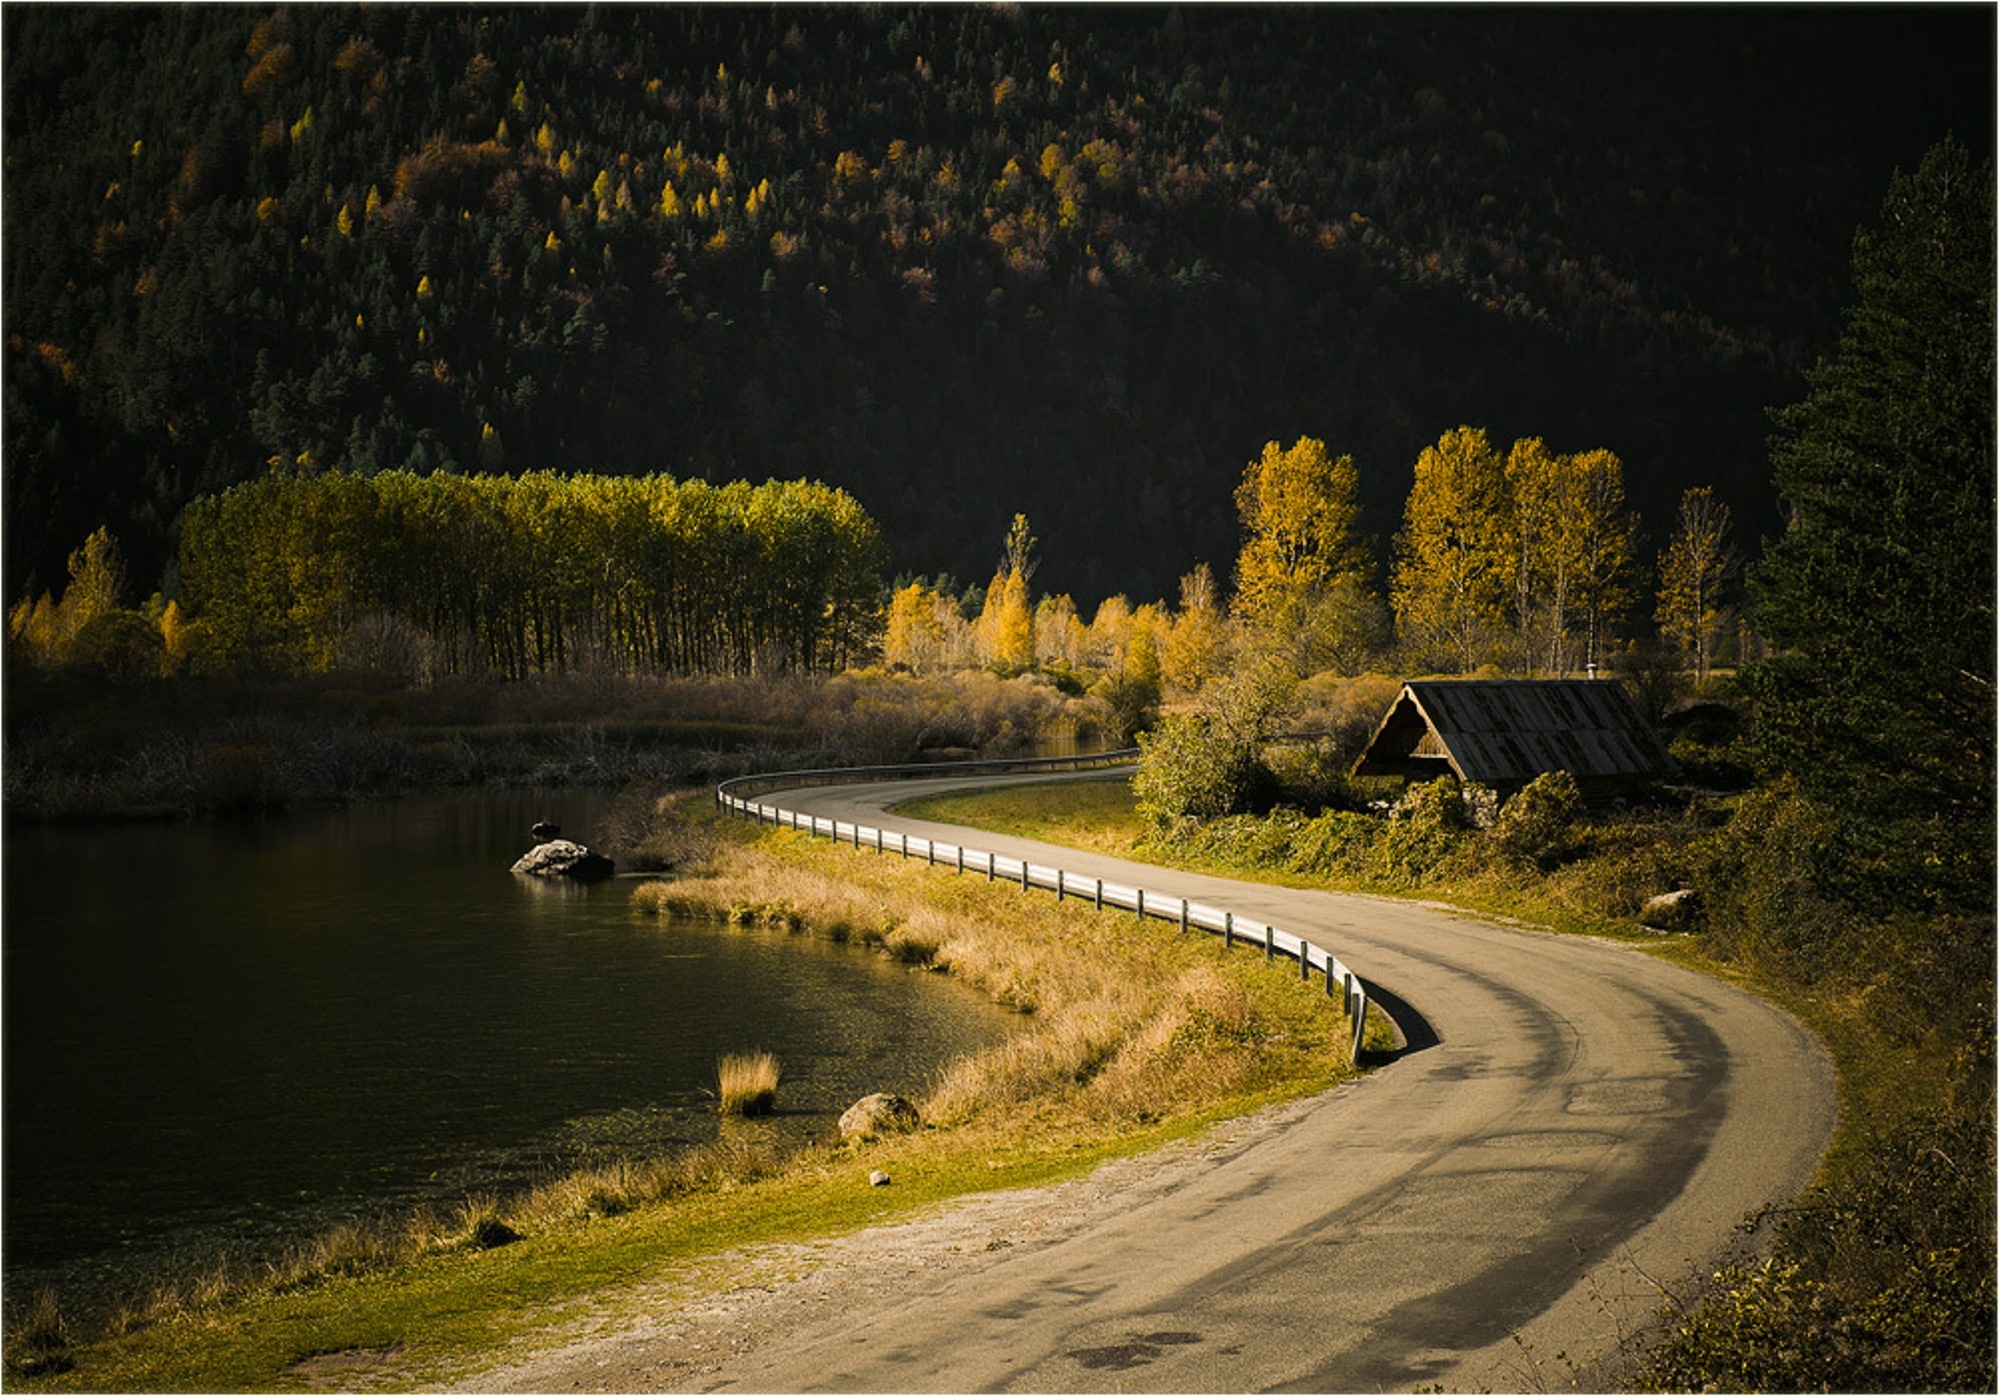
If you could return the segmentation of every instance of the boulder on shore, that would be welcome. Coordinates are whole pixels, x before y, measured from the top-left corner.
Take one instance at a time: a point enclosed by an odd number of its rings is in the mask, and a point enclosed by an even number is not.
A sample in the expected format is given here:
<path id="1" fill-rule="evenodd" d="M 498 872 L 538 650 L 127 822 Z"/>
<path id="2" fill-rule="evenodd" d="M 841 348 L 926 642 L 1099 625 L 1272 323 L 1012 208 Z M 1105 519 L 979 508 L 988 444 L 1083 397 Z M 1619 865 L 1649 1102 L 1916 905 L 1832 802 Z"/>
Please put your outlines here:
<path id="1" fill-rule="evenodd" d="M 517 874 L 548 878 L 568 878 L 581 881 L 594 881 L 611 876 L 615 867 L 613 860 L 571 840 L 553 839 L 535 846 L 514 863 L 511 871 Z"/>
<path id="2" fill-rule="evenodd" d="M 905 1098 L 887 1093 L 876 1093 L 863 1098 L 845 1111 L 839 1119 L 838 1128 L 844 1141 L 852 1143 L 888 1134 L 905 1133 L 918 1129 L 921 1124 L 921 1116 L 916 1106 Z"/>

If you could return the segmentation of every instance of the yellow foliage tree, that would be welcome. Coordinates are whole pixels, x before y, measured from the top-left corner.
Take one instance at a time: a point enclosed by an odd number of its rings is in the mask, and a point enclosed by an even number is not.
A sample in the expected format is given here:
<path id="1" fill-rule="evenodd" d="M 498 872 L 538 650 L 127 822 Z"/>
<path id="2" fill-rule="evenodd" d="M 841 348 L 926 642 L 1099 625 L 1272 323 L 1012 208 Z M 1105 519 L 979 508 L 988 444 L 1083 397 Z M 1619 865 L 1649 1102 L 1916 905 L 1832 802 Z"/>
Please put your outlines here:
<path id="1" fill-rule="evenodd" d="M 1161 658 L 1163 676 L 1172 687 L 1190 695 L 1200 690 L 1221 671 L 1225 630 L 1212 570 L 1205 561 L 1179 580 L 1179 609 L 1167 630 Z"/>
<path id="2" fill-rule="evenodd" d="M 1259 459 L 1249 464 L 1234 496 L 1246 538 L 1238 559 L 1235 608 L 1267 655 L 1282 656 L 1288 666 L 1302 675 L 1332 665 L 1347 669 L 1363 661 L 1373 627 L 1370 616 L 1380 608 L 1371 595 L 1373 564 L 1366 546 L 1356 535 L 1358 474 L 1351 456 L 1333 457 L 1322 440 L 1302 436 L 1290 449 L 1269 441 Z"/>
<path id="3" fill-rule="evenodd" d="M 1600 663 L 1608 629 L 1629 603 L 1626 581 L 1633 553 L 1636 523 L 1625 507 L 1621 462 L 1613 452 L 1597 450 L 1571 455 L 1552 455 L 1538 437 L 1515 442 L 1505 466 L 1511 531 L 1516 619 L 1525 671 L 1561 675 Z M 1580 654 L 1575 633 L 1580 624 L 1583 632 Z"/>
<path id="4" fill-rule="evenodd" d="M 118 610 L 125 583 L 125 568 L 120 550 L 106 527 L 99 527 L 66 559 L 69 582 L 59 600 L 45 592 L 30 604 L 24 597 L 9 613 L 9 635 L 23 645 L 31 662 L 48 667 L 69 662 L 78 636 L 91 623 Z"/>
<path id="5" fill-rule="evenodd" d="M 1036 564 L 1032 554 L 1036 543 L 1024 513 L 1013 516 L 1005 541 L 1002 560 L 988 589 L 976 630 L 983 662 L 998 669 L 1018 671 L 1032 668 L 1036 661 L 1035 612 L 1029 586 Z"/>
<path id="6" fill-rule="evenodd" d="M 1675 530 L 1660 563 L 1661 583 L 1655 617 L 1663 637 L 1680 648 L 1688 658 L 1698 685 L 1705 686 L 1723 624 L 1725 587 L 1736 572 L 1739 559 L 1726 540 L 1732 528 L 1731 511 L 1706 487 L 1694 487 L 1684 493 Z"/>
<path id="7" fill-rule="evenodd" d="M 1463 426 L 1449 431 L 1419 455 L 1403 527 L 1396 540 L 1391 595 L 1398 635 L 1415 663 L 1438 671 L 1471 672 L 1486 658 L 1502 625 L 1515 586 L 1504 463 L 1482 429 Z"/>
<path id="8" fill-rule="evenodd" d="M 1007 671 L 1020 671 L 1032 668 L 1036 658 L 1034 609 L 1030 601 L 1027 578 L 1019 568 L 997 571 L 988 589 L 976 629 L 982 661 L 991 667 Z"/>
<path id="9" fill-rule="evenodd" d="M 1632 571 L 1636 556 L 1638 519 L 1626 506 L 1621 459 L 1610 450 L 1596 449 L 1566 457 L 1571 483 L 1569 497 L 1575 544 L 1574 609 L 1583 627 L 1582 667 L 1593 674 L 1602 666 L 1613 628 L 1632 605 Z"/>
<path id="10" fill-rule="evenodd" d="M 945 653 L 946 636 L 938 611 L 939 596 L 923 582 L 912 582 L 893 591 L 886 618 L 883 651 L 884 664 L 921 673 L 938 668 Z"/>
<path id="11" fill-rule="evenodd" d="M 1046 669 L 1074 671 L 1085 665 L 1088 651 L 1088 630 L 1083 624 L 1073 600 L 1067 593 L 1052 597 L 1044 597 L 1037 605 L 1035 623 L 1038 665 Z"/>

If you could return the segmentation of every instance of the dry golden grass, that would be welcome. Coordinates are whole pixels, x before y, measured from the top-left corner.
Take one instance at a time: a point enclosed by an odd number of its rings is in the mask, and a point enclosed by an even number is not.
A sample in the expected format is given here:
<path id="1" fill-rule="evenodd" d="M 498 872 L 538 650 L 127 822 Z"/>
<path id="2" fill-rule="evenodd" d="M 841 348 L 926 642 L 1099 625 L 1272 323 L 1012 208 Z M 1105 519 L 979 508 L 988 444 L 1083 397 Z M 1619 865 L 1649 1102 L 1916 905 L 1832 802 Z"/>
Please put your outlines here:
<path id="1" fill-rule="evenodd" d="M 1024 1015 L 1024 1029 L 999 1045 L 955 1060 L 939 1074 L 922 1108 L 925 1120 L 944 1128 L 1030 1116 L 1107 1124 L 1148 1122 L 1222 1094 L 1302 1070 L 1339 1071 L 1340 1013 L 1304 985 L 1286 986 L 1254 957 L 1226 953 L 1208 937 L 1176 937 L 1171 928 L 897 860 L 860 856 L 795 833 L 774 833 L 735 849 L 710 874 L 637 888 L 634 902 L 660 914 L 874 945 L 896 958 L 950 973 Z"/>
<path id="2" fill-rule="evenodd" d="M 780 1069 L 777 1059 L 769 1052 L 757 1051 L 753 1053 L 724 1055 L 718 1063 L 718 1075 L 721 1109 L 724 1115 L 747 1116 L 767 1115 L 775 1108 Z"/>

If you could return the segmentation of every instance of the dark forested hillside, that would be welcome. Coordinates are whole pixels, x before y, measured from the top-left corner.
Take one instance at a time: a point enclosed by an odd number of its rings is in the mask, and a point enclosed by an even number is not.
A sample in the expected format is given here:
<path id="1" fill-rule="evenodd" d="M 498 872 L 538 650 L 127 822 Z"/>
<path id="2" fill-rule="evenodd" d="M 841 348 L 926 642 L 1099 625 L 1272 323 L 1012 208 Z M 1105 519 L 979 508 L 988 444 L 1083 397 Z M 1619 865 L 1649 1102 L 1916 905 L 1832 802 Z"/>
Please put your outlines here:
<path id="1" fill-rule="evenodd" d="M 120 540 L 139 590 L 168 585 L 177 521 L 190 499 L 272 470 L 529 470 L 825 479 L 880 519 L 901 567 L 983 579 L 1017 510 L 1034 518 L 1050 590 L 1160 596 L 1195 562 L 1235 556 L 1234 483 L 1265 441 L 1312 434 L 1358 462 L 1364 529 L 1393 532 L 1419 448 L 1459 422 L 1622 455 L 1647 532 L 1660 534 L 1685 483 L 1714 482 L 1752 535 L 1771 527 L 1765 407 L 1789 401 L 1837 331 L 1852 236 L 1889 178 L 1952 129 L 1983 154 L 1993 118 L 1990 9 L 1665 9 L 727 7 L 17 7 L 4 11 L 5 579 L 9 599 L 60 583 L 65 555 L 100 523 Z"/>

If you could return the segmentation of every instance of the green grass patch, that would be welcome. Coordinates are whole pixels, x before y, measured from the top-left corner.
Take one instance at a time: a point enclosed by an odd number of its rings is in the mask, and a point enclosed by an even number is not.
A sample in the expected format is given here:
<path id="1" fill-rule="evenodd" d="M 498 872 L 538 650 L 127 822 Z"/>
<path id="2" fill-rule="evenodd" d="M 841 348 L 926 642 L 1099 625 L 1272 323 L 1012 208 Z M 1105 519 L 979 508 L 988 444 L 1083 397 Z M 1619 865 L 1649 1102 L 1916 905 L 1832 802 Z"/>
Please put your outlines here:
<path id="1" fill-rule="evenodd" d="M 989 791 L 949 793 L 900 803 L 894 807 L 898 813 L 916 819 L 953 823 L 1128 858 L 1145 829 L 1128 781 L 1121 777 L 1098 780 L 1077 780 L 1009 786 Z"/>

